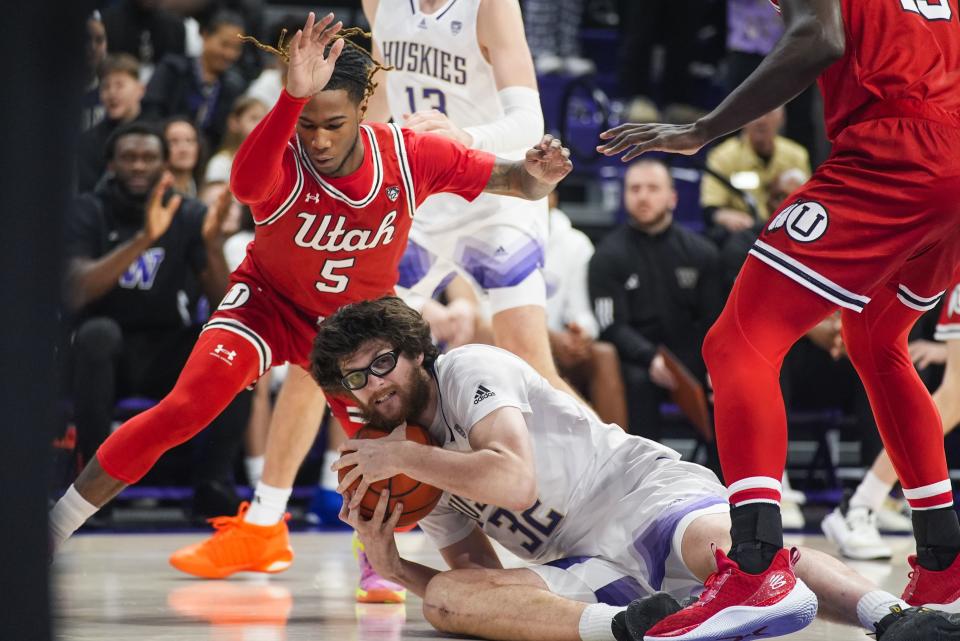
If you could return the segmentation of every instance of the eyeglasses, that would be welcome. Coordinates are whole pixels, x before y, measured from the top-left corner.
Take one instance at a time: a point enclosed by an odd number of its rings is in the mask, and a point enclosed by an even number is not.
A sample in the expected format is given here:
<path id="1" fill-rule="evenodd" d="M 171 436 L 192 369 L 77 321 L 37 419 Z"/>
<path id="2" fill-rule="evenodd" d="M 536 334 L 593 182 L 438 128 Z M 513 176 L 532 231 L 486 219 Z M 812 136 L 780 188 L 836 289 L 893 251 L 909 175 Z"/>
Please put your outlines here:
<path id="1" fill-rule="evenodd" d="M 340 380 L 342 385 L 347 389 L 353 391 L 361 389 L 366 386 L 368 379 L 368 375 L 372 374 L 378 377 L 384 377 L 394 370 L 398 362 L 397 351 L 390 351 L 379 355 L 365 368 L 353 370 L 344 374 Z"/>

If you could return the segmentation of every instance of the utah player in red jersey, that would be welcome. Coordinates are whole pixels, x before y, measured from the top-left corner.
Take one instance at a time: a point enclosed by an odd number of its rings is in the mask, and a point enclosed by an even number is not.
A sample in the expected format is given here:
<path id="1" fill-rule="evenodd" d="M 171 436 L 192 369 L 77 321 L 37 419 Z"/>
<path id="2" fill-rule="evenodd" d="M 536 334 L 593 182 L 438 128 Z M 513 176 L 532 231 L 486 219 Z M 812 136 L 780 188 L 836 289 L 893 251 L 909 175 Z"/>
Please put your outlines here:
<path id="1" fill-rule="evenodd" d="M 704 354 L 715 389 L 716 433 L 731 504 L 733 545 L 729 559 L 718 553 L 718 571 L 698 603 L 668 618 L 647 633 L 647 639 L 701 639 L 754 634 L 760 626 L 767 637 L 803 628 L 816 610 L 816 600 L 794 574 L 789 553 L 783 549 L 779 504 L 787 441 L 786 420 L 778 377 L 784 355 L 801 335 L 839 307 L 848 354 L 865 384 L 883 439 L 911 505 L 918 552 L 905 600 L 912 605 L 960 602 L 960 532 L 945 461 L 940 418 L 908 355 L 906 336 L 916 319 L 940 299 L 960 258 L 960 18 L 958 0 L 778 0 L 787 27 L 783 37 L 757 70 L 712 112 L 691 125 L 627 124 L 604 133 L 599 151 L 608 155 L 625 152 L 624 161 L 653 150 L 689 154 L 793 98 L 818 77 L 824 97 L 826 126 L 833 153 L 772 219 L 756 242 L 721 315 L 704 342 Z"/>
<path id="2" fill-rule="evenodd" d="M 51 513 L 52 542 L 56 547 L 97 510 L 129 484 L 137 482 L 164 452 L 201 431 L 241 390 L 257 381 L 274 363 L 306 365 L 318 321 L 346 303 L 391 293 L 397 278 L 397 268 L 416 206 L 432 193 L 451 192 L 472 200 L 482 191 L 531 199 L 543 199 L 572 168 L 568 150 L 548 135 L 520 161 L 506 161 L 435 135 L 412 133 L 391 125 L 360 126 L 365 99 L 371 92 L 372 63 L 366 55 L 337 35 L 341 25 L 330 14 L 317 22 L 312 14 L 290 42 L 287 86 L 276 105 L 242 145 L 234 161 L 231 188 L 240 200 L 250 205 L 257 227 L 245 260 L 232 276 L 232 286 L 204 329 L 172 392 L 154 407 L 123 424 L 107 440 Z M 285 567 L 283 558 L 277 558 L 266 571 L 279 571 Z"/>

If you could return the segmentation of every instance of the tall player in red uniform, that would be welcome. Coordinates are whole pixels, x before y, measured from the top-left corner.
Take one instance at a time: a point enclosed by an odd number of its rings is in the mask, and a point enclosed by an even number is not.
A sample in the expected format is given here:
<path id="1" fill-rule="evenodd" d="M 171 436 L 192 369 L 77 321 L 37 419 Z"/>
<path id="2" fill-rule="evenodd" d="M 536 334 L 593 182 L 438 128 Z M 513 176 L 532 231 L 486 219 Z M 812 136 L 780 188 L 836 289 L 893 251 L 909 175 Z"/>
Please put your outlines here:
<path id="1" fill-rule="evenodd" d="M 242 390 L 263 375 L 272 365 L 287 362 L 307 366 L 317 322 L 348 302 L 379 297 L 392 291 L 416 206 L 433 193 L 451 192 L 472 200 L 482 191 L 531 199 L 543 199 L 572 168 L 568 151 L 548 135 L 520 161 L 506 161 L 435 135 L 413 133 L 388 124 L 359 125 L 365 102 L 371 91 L 371 59 L 336 35 L 340 27 L 331 14 L 316 22 L 313 13 L 290 42 L 287 86 L 276 105 L 241 146 L 234 162 L 230 188 L 240 200 L 250 205 L 257 228 L 245 260 L 232 276 L 232 286 L 202 333 L 173 391 L 153 408 L 133 418 L 112 434 L 50 514 L 53 543 L 58 545 L 98 509 L 129 484 L 137 482 L 166 450 L 192 437 L 204 427 Z M 351 425 L 342 406 L 334 408 L 344 426 Z M 282 559 L 265 571 L 284 570 Z M 153 206 L 164 207 L 156 194 Z"/>
<path id="2" fill-rule="evenodd" d="M 716 391 L 716 434 L 731 505 L 733 545 L 729 559 L 718 553 L 718 570 L 699 601 L 648 630 L 646 639 L 747 638 L 786 634 L 807 624 L 816 610 L 816 598 L 794 577 L 790 554 L 783 549 L 779 499 L 788 436 L 778 376 L 783 356 L 800 336 L 835 309 L 842 308 L 844 341 L 867 390 L 885 444 L 912 507 L 918 551 L 905 599 L 910 605 L 956 603 L 960 598 L 960 526 L 953 510 L 939 415 L 909 360 L 906 337 L 915 320 L 939 301 L 960 255 L 960 11 L 957 0 L 779 0 L 787 32 L 756 71 L 714 111 L 692 125 L 624 125 L 602 134 L 601 152 L 610 155 L 627 151 L 624 160 L 655 150 L 688 154 L 793 98 L 818 77 L 824 97 L 827 132 L 833 143 L 832 155 L 771 220 L 752 249 L 723 312 L 705 340 L 703 351 Z"/>

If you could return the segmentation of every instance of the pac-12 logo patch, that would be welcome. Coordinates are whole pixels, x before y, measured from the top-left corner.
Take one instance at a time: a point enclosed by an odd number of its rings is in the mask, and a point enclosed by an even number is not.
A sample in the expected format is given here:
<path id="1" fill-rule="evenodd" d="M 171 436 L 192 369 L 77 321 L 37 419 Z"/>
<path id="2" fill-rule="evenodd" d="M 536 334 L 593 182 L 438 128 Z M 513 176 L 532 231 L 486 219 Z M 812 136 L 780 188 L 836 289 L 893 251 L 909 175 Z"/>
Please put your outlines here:
<path id="1" fill-rule="evenodd" d="M 770 223 L 767 229 L 768 233 L 772 233 L 784 228 L 791 239 L 803 243 L 810 243 L 820 238 L 826 233 L 829 223 L 829 217 L 826 208 L 818 202 L 812 201 L 802 201 L 794 204 L 781 211 Z"/>
<path id="2" fill-rule="evenodd" d="M 218 310 L 228 310 L 237 308 L 243 305 L 249 300 L 250 294 L 250 290 L 249 286 L 243 283 L 235 283 L 226 294 L 218 307 Z"/>
<path id="3" fill-rule="evenodd" d="M 395 202 L 399 196 L 400 192 L 399 188 L 396 186 L 391 186 L 386 188 L 386 194 L 391 202 Z"/>
<path id="4" fill-rule="evenodd" d="M 455 35 L 459 34 L 462 28 L 462 21 L 451 21 L 450 26 L 452 34 Z"/>

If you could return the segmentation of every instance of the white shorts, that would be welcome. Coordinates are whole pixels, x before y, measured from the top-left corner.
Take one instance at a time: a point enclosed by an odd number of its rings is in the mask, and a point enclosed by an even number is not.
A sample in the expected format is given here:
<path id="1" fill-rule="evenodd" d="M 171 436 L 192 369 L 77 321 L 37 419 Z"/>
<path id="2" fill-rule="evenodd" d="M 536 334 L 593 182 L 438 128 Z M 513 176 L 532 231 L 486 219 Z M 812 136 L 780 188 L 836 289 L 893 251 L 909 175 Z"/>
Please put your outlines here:
<path id="1" fill-rule="evenodd" d="M 547 228 L 547 209 L 544 201 L 530 202 L 515 198 L 482 194 L 473 204 L 446 194 L 429 197 L 418 210 L 410 232 L 407 248 L 399 267 L 399 287 L 404 294 L 426 297 L 436 297 L 458 273 L 466 278 L 489 303 L 492 313 L 526 305 L 546 306 L 546 285 L 541 272 L 544 265 Z"/>
<path id="2" fill-rule="evenodd" d="M 635 496 L 622 501 L 616 519 L 603 518 L 588 540 L 583 553 L 528 567 L 542 578 L 550 591 L 559 596 L 583 602 L 624 606 L 635 600 L 662 590 L 680 599 L 699 594 L 703 587 L 702 582 L 693 575 L 682 561 L 681 546 L 686 529 L 701 516 L 729 513 L 726 490 L 709 470 L 689 463 L 666 460 L 660 469 L 647 477 Z"/>

